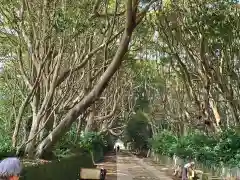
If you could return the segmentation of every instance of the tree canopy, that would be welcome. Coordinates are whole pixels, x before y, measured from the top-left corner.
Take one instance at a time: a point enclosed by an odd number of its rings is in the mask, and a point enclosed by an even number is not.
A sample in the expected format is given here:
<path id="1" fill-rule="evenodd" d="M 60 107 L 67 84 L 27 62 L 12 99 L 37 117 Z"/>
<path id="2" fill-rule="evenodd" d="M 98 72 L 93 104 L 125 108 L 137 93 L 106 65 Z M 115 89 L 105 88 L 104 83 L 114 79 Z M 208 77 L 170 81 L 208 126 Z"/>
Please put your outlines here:
<path id="1" fill-rule="evenodd" d="M 55 152 L 59 149 L 64 149 L 64 144 L 85 147 L 85 149 L 93 148 L 92 139 L 97 140 L 99 145 L 103 134 L 109 141 L 112 137 L 123 136 L 129 142 L 134 142 L 137 149 L 148 149 L 151 145 L 156 151 L 170 155 L 177 152 L 176 147 L 184 146 L 180 142 L 181 136 L 188 136 L 196 131 L 200 133 L 199 138 L 213 137 L 212 142 L 230 129 L 236 129 L 231 137 L 238 139 L 238 133 L 240 107 L 239 100 L 239 56 L 239 25 L 240 21 L 239 7 L 235 0 L 203 0 L 195 1 L 191 0 L 174 2 L 170 0 L 163 1 L 157 0 L 105 0 L 59 1 L 55 0 L 33 1 L 0 0 L 0 60 L 2 64 L 0 76 L 0 128 L 1 132 L 0 139 L 6 143 L 0 146 L 0 150 L 22 152 L 32 158 L 37 157 L 42 157 L 50 152 Z M 169 143 L 176 145 L 170 150 L 165 150 Z M 218 144 L 209 148 L 222 149 L 222 145 Z M 201 152 L 198 146 L 194 149 Z M 160 147 L 161 142 L 166 145 Z"/>

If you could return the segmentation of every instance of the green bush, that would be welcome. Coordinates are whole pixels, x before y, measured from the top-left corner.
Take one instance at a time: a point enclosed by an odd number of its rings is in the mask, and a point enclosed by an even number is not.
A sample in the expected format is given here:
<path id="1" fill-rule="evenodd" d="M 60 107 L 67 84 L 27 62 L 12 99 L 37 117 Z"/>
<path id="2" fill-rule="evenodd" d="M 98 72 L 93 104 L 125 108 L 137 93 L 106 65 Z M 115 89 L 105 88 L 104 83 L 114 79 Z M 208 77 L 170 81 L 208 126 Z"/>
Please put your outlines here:
<path id="1" fill-rule="evenodd" d="M 11 144 L 11 140 L 10 136 L 6 135 L 5 133 L 1 133 L 0 136 L 0 160 L 7 157 L 12 156 L 16 155 L 15 154 L 15 150 L 12 148 Z"/>
<path id="2" fill-rule="evenodd" d="M 70 180 L 74 180 L 79 179 L 80 172 L 80 168 L 84 167 L 85 168 L 89 168 L 94 167 L 90 156 L 89 153 L 84 153 L 86 154 L 81 154 L 61 159 L 60 161 L 56 161 L 48 164 L 33 166 L 24 167 L 22 174 L 21 180 Z"/>
<path id="3" fill-rule="evenodd" d="M 103 135 L 102 135 L 97 132 L 87 132 L 89 133 L 84 133 L 82 137 L 80 139 L 80 147 L 84 149 L 85 150 L 89 151 L 89 152 L 99 148 L 99 147 L 103 147 L 106 146 Z"/>
<path id="4" fill-rule="evenodd" d="M 152 147 L 155 151 L 155 152 L 160 154 L 172 156 L 175 151 L 175 148 L 178 142 L 178 140 L 177 138 L 172 132 L 168 131 L 162 131 L 162 132 L 153 137 L 150 141 L 150 143 Z"/>
<path id="5" fill-rule="evenodd" d="M 132 115 L 131 119 L 128 122 L 125 131 L 124 139 L 125 143 L 131 143 L 133 147 L 133 149 L 143 150 L 147 150 L 149 147 L 149 143 L 148 141 L 149 139 L 152 135 L 151 128 L 148 120 L 144 112 L 140 111 L 137 111 L 136 114 Z"/>
<path id="6" fill-rule="evenodd" d="M 228 129 L 217 135 L 213 136 L 209 136 L 203 133 L 197 132 L 189 134 L 186 136 L 179 137 L 175 136 L 172 132 L 167 131 L 163 131 L 153 137 L 150 141 L 152 148 L 155 152 L 161 154 L 171 156 L 174 154 L 184 159 L 195 159 L 200 162 L 205 163 L 209 163 L 217 165 L 224 164 L 232 166 L 240 166 L 239 161 L 240 163 L 240 134 L 238 130 Z"/>
<path id="7" fill-rule="evenodd" d="M 108 134 L 104 134 L 106 135 L 103 135 L 103 141 L 104 145 L 103 150 L 104 153 L 111 151 L 114 149 L 114 137 L 113 139 L 112 135 Z"/>
<path id="8" fill-rule="evenodd" d="M 79 143 L 81 148 L 86 151 L 91 153 L 94 159 L 94 161 L 99 161 L 103 159 L 104 153 L 104 148 L 108 147 L 107 146 L 107 142 L 103 135 L 97 132 L 87 132 L 89 133 L 84 133 L 80 139 L 80 143 Z"/>

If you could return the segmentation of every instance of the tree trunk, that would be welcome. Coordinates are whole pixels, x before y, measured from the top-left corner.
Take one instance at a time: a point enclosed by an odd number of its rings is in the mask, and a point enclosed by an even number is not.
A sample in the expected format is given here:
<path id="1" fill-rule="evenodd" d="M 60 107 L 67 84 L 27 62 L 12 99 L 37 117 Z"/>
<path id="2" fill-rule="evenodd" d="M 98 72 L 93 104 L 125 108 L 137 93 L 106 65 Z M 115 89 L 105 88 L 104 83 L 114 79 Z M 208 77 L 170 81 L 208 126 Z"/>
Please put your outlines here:
<path id="1" fill-rule="evenodd" d="M 30 158 L 33 157 L 33 152 L 36 148 L 37 144 L 36 145 L 36 140 L 39 136 L 39 134 L 37 134 L 42 127 L 40 125 L 41 121 L 46 122 L 48 120 L 43 118 L 49 118 L 45 116 L 42 116 L 48 114 L 48 107 L 51 107 L 54 93 L 56 88 L 55 89 L 55 85 L 57 78 L 61 62 L 62 61 L 57 61 L 53 74 L 52 81 L 50 86 L 44 97 L 40 108 L 38 108 L 40 103 L 39 104 L 40 98 L 40 88 L 38 88 L 37 92 L 34 98 L 37 99 L 32 103 L 33 119 L 32 125 L 28 140 L 29 142 L 26 147 L 25 152 Z M 53 125 L 53 124 L 54 123 L 50 124 Z"/>
<path id="2" fill-rule="evenodd" d="M 77 129 L 76 134 L 75 143 L 77 143 L 81 134 L 82 128 L 84 117 L 79 117 L 78 120 L 79 122 L 77 124 Z"/>
<path id="3" fill-rule="evenodd" d="M 38 98 L 39 97 L 35 96 L 32 103 L 31 102 L 32 110 L 32 122 L 31 127 L 28 138 L 28 141 L 31 141 L 26 145 L 25 154 L 26 154 L 30 155 L 29 156 L 29 157 L 33 157 L 34 153 L 35 142 L 35 138 L 34 138 L 36 131 L 37 133 L 38 126 L 39 124 L 37 118 L 38 120 L 37 114 L 38 104 L 39 100 L 38 102 Z"/>
<path id="4" fill-rule="evenodd" d="M 135 27 L 135 25 L 133 21 L 132 20 L 133 16 L 133 12 L 131 11 L 132 7 L 127 7 L 129 8 L 129 12 L 127 12 L 127 18 L 126 27 L 119 46 L 117 51 L 112 61 L 104 73 L 103 73 L 98 82 L 86 96 L 73 108 L 67 113 L 65 117 L 53 131 L 38 145 L 36 153 L 36 156 L 39 157 L 43 156 L 46 151 L 50 148 L 54 146 L 57 141 L 68 131 L 74 121 L 78 118 L 80 114 L 84 113 L 89 106 L 94 103 L 97 99 L 102 93 L 108 84 L 111 78 L 115 73 L 118 69 L 122 62 L 124 56 L 128 50 L 128 46 L 131 38 L 132 33 Z"/>
<path id="5" fill-rule="evenodd" d="M 47 111 L 43 117 L 42 122 L 41 120 L 40 125 L 38 131 L 43 128 L 43 131 L 42 129 L 39 135 L 39 142 L 43 140 L 49 133 L 53 128 L 54 124 L 54 114 L 53 116 L 52 111 L 54 107 L 52 107 L 52 104 L 53 96 L 50 101 L 51 101 L 47 107 Z M 44 127 L 43 127 L 44 125 L 46 126 Z M 46 123 L 46 125 L 44 124 Z M 47 121 L 47 124 L 46 122 Z"/>
<path id="6" fill-rule="evenodd" d="M 90 112 L 90 113 L 87 119 L 87 124 L 86 124 L 84 132 L 87 133 L 92 131 L 93 129 L 94 119 L 93 112 Z"/>
<path id="7" fill-rule="evenodd" d="M 95 115 L 96 113 L 95 104 L 92 104 L 91 108 L 91 112 L 90 112 L 88 117 L 87 118 L 87 124 L 85 128 L 85 131 L 83 132 L 87 133 L 93 131 L 94 121 Z"/>

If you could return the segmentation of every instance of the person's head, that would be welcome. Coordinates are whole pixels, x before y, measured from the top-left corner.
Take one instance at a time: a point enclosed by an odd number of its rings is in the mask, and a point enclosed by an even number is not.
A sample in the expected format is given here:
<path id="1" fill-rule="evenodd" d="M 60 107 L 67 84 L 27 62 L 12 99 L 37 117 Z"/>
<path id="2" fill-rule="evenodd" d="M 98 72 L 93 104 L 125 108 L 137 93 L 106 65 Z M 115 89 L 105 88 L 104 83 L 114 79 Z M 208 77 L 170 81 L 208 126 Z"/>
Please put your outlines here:
<path id="1" fill-rule="evenodd" d="M 7 158 L 1 161 L 0 164 L 0 180 L 17 180 L 19 179 L 22 168 L 22 165 L 19 159 L 14 157 L 10 157 L 12 158 Z"/>
<path id="2" fill-rule="evenodd" d="M 195 164 L 195 162 L 191 161 L 190 163 L 190 167 L 193 168 L 194 168 Z"/>

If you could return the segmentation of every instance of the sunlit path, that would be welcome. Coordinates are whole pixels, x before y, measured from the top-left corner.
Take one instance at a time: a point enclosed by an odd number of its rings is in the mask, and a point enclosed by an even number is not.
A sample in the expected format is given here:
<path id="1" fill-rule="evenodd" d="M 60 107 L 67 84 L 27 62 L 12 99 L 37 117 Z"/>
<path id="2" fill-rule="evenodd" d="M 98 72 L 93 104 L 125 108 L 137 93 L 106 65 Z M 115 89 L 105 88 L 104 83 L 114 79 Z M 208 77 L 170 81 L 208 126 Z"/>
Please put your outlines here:
<path id="1" fill-rule="evenodd" d="M 168 177 L 164 174 L 165 173 L 158 170 L 153 166 L 144 162 L 143 160 L 134 156 L 127 152 L 121 152 L 114 156 L 108 156 L 105 160 L 105 162 L 98 166 L 108 169 L 107 170 L 107 176 L 106 180 L 141 180 L 145 179 L 154 180 L 168 180 L 172 179 Z"/>

